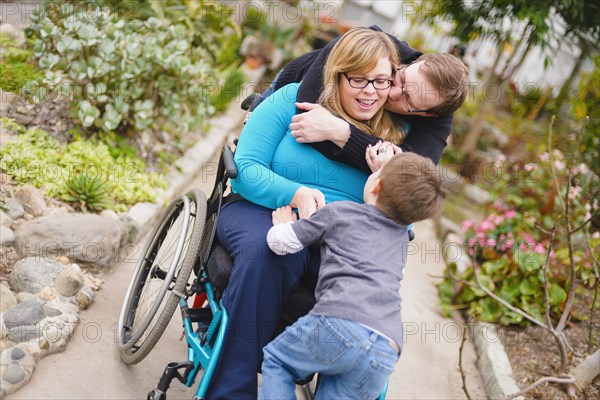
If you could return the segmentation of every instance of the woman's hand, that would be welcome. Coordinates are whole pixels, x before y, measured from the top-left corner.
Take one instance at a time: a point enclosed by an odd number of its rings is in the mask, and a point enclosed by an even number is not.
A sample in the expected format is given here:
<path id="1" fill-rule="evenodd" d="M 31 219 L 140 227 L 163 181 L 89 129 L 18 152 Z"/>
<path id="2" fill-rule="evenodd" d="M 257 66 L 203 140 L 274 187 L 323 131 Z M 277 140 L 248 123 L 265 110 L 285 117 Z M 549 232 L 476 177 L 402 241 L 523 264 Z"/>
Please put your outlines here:
<path id="1" fill-rule="evenodd" d="M 300 218 L 309 218 L 317 209 L 325 206 L 325 199 L 323 193 L 316 189 L 312 189 L 302 185 L 295 193 L 290 203 L 291 207 L 297 208 L 298 212 Z"/>
<path id="2" fill-rule="evenodd" d="M 295 103 L 296 107 L 307 112 L 300 114 L 294 115 L 290 124 L 291 134 L 299 143 L 310 143 L 326 141 L 330 141 L 337 145 L 339 148 L 343 148 L 350 135 L 350 127 L 347 122 L 334 116 L 327 110 L 319 104 L 307 103 Z"/>
<path id="3" fill-rule="evenodd" d="M 397 146 L 390 142 L 385 142 L 380 141 L 374 146 L 368 145 L 365 154 L 366 161 L 372 172 L 375 172 L 380 169 L 396 154 L 402 152 L 401 148 Z"/>
<path id="4" fill-rule="evenodd" d="M 276 210 L 272 212 L 272 219 L 273 225 L 281 224 L 289 222 L 297 222 L 297 216 L 293 211 L 291 206 L 283 206 L 285 207 L 280 207 L 276 209 Z"/>

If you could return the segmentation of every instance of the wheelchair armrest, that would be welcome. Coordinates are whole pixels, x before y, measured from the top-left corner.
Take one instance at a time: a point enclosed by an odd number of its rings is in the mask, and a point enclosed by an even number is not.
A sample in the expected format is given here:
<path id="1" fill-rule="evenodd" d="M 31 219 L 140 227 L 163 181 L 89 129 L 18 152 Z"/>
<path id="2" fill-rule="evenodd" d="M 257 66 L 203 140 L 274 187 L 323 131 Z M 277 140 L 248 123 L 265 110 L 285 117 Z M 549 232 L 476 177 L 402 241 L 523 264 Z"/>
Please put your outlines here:
<path id="1" fill-rule="evenodd" d="M 233 152 L 229 146 L 230 145 L 224 145 L 222 155 L 226 173 L 230 179 L 234 179 L 237 177 L 238 173 L 236 165 L 234 161 L 234 157 Z"/>
<path id="2" fill-rule="evenodd" d="M 262 98 L 262 95 L 259 93 L 252 93 L 244 99 L 241 105 L 242 110 L 250 111 L 254 110 L 253 109 L 256 105 L 258 99 Z"/>

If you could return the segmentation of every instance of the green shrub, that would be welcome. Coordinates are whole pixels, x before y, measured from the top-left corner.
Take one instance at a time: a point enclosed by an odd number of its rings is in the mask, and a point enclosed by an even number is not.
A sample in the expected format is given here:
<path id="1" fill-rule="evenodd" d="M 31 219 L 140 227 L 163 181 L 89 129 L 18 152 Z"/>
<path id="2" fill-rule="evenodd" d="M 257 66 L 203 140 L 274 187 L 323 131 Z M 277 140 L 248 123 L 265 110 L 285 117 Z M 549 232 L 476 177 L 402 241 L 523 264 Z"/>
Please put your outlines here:
<path id="1" fill-rule="evenodd" d="M 205 48 L 192 46 L 196 33 L 192 27 L 182 24 L 174 24 L 151 17 L 147 21 L 119 19 L 119 15 L 112 15 L 107 9 L 95 10 L 94 18 L 90 18 L 90 13 L 71 5 L 61 7 L 60 12 L 34 16 L 32 28 L 37 38 L 33 51 L 40 67 L 45 73 L 41 88 L 31 88 L 33 98 L 39 100 L 51 89 L 70 96 L 72 114 L 85 127 L 94 126 L 106 132 L 122 127 L 131 126 L 138 130 L 162 127 L 164 120 L 180 130 L 188 130 L 202 122 L 214 109 L 208 105 L 209 91 L 218 80 L 218 74 Z M 214 32 L 203 31 L 204 42 L 209 41 Z"/>
<path id="2" fill-rule="evenodd" d="M 571 236 L 577 281 L 584 286 L 593 287 L 596 279 L 593 268 L 594 259 L 599 258 L 600 232 L 593 233 L 589 225 L 589 218 L 600 210 L 598 199 L 599 178 L 591 173 L 587 164 L 574 165 L 569 176 L 569 163 L 571 159 L 555 149 L 550 153 L 541 153 L 538 160 L 534 159 L 527 163 L 508 162 L 500 160 L 484 172 L 493 198 L 483 222 L 464 221 L 465 241 L 464 246 L 478 269 L 481 284 L 514 306 L 518 307 L 541 321 L 545 317 L 546 301 L 543 288 L 546 282 L 542 268 L 547 263 L 547 282 L 549 293 L 551 317 L 559 315 L 564 307 L 570 283 L 570 260 L 567 239 L 568 229 L 581 228 Z M 476 285 L 475 269 L 471 267 L 459 273 L 452 262 L 445 273 L 445 279 L 438 289 L 442 309 L 448 312 L 455 307 L 465 308 L 481 320 L 491 322 L 498 322 L 505 325 L 530 323 L 519 314 L 501 306 Z M 570 228 L 566 226 L 563 202 L 568 198 Z M 549 233 L 554 227 L 557 231 L 552 241 Z M 560 189 L 556 192 L 555 181 Z"/>
<path id="3" fill-rule="evenodd" d="M 19 92 L 28 82 L 35 81 L 41 78 L 42 76 L 38 70 L 33 65 L 20 62 L 15 63 L 0 63 L 0 86 L 4 91 L 13 92 Z"/>
<path id="4" fill-rule="evenodd" d="M 130 151 L 122 149 L 115 149 L 107 145 L 108 139 L 104 138 L 87 140 L 77 138 L 69 144 L 63 145 L 43 131 L 35 128 L 26 129 L 4 117 L 1 121 L 3 128 L 14 131 L 17 135 L 0 148 L 0 169 L 11 176 L 18 183 L 29 183 L 43 190 L 48 197 L 55 197 L 79 205 L 82 209 L 96 210 L 102 207 L 124 212 L 128 206 L 145 201 L 154 201 L 160 188 L 166 187 L 166 181 L 161 174 L 146 172 L 146 163 Z M 100 194 L 105 193 L 106 197 Z"/>
<path id="5" fill-rule="evenodd" d="M 241 70 L 236 68 L 227 75 L 223 84 L 218 92 L 210 98 L 210 103 L 215 107 L 216 111 L 224 111 L 227 107 L 227 106 L 241 91 L 245 82 L 245 74 Z"/>

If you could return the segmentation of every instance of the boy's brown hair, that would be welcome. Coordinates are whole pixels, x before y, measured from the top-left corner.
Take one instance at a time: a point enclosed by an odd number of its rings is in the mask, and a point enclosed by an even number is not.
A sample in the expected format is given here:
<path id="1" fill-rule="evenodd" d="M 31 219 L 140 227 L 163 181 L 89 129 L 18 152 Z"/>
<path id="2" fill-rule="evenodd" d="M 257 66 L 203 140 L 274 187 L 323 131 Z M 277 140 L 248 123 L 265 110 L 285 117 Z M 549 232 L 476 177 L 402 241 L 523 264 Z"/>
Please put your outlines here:
<path id="1" fill-rule="evenodd" d="M 441 212 L 446 195 L 443 185 L 443 180 L 440 171 L 431 160 L 413 153 L 401 153 L 394 156 L 382 169 L 379 176 L 381 185 L 376 202 L 377 206 L 389 217 L 400 224 L 405 225 L 433 217 Z"/>
<path id="2" fill-rule="evenodd" d="M 443 102 L 437 106 L 427 110 L 430 113 L 440 115 L 449 115 L 455 112 L 464 102 L 468 93 L 468 67 L 458 58 L 448 53 L 427 53 L 419 57 L 414 63 L 420 63 L 419 69 L 431 84 L 436 91 L 442 97 Z"/>

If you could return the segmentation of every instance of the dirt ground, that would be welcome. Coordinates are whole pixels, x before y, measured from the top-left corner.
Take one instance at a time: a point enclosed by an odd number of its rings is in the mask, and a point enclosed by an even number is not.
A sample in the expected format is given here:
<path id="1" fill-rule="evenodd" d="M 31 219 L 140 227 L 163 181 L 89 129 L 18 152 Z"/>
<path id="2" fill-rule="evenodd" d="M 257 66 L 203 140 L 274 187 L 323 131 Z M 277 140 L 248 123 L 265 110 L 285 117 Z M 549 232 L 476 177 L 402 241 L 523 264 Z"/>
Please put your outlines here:
<path id="1" fill-rule="evenodd" d="M 513 328 L 503 327 L 499 329 L 503 335 L 503 344 L 510 360 L 515 380 L 521 388 L 525 388 L 538 379 L 547 376 L 556 376 L 560 362 L 559 351 L 552 335 L 541 327 Z M 565 333 L 573 348 L 570 358 L 572 367 L 578 365 L 585 357 L 598 349 L 600 336 L 600 311 L 597 306 L 590 322 L 589 315 L 589 304 L 580 302 L 575 304 L 576 315 L 586 320 L 568 323 Z M 558 384 L 543 384 L 530 392 L 524 397 L 528 399 L 552 399 L 557 400 L 568 399 L 567 395 L 560 388 Z M 579 395 L 580 399 L 592 400 L 600 399 L 600 375 Z M 590 341 L 590 325 L 591 327 L 591 351 L 587 348 Z"/>

